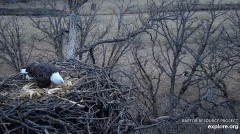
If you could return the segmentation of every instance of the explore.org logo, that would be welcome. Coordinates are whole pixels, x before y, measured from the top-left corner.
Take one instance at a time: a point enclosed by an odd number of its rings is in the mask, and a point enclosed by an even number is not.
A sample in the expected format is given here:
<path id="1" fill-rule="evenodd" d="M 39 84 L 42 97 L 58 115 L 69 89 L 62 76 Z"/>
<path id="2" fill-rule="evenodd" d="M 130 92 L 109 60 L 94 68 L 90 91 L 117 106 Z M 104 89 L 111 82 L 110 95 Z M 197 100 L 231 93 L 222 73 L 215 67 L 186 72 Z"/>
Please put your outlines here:
<path id="1" fill-rule="evenodd" d="M 239 126 L 238 119 L 204 119 L 197 118 L 193 119 L 182 119 L 182 123 L 187 124 L 192 124 L 205 125 L 203 124 L 207 125 L 208 130 L 209 129 L 239 129 Z"/>
<path id="2" fill-rule="evenodd" d="M 224 125 L 218 124 L 216 125 L 208 125 L 208 129 L 237 129 L 240 127 L 237 125 Z"/>

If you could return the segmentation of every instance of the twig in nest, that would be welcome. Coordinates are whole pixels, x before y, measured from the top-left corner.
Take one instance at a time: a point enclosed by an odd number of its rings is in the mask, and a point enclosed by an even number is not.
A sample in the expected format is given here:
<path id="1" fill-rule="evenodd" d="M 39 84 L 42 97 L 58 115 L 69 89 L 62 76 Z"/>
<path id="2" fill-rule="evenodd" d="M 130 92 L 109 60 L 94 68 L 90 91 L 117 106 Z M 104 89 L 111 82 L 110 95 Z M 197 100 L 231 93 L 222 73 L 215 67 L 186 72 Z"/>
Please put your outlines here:
<path id="1" fill-rule="evenodd" d="M 6 83 L 6 82 L 11 80 L 21 75 L 20 73 L 16 74 L 15 74 L 11 76 L 10 76 L 6 79 L 1 82 L 0 83 L 0 87 Z"/>
<path id="2" fill-rule="evenodd" d="M 85 106 L 77 103 L 77 102 L 70 100 L 69 100 L 65 98 L 59 97 L 61 96 L 53 95 L 60 99 L 71 103 L 75 104 L 81 108 L 85 108 Z"/>

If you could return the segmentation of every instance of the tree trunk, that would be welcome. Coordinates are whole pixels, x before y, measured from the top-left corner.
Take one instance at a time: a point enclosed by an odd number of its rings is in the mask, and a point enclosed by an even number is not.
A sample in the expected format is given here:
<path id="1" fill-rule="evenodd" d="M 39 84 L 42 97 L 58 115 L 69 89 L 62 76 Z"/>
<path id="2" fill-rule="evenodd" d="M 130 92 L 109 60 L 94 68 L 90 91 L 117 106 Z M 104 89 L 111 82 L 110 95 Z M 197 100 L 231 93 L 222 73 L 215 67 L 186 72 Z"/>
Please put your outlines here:
<path id="1" fill-rule="evenodd" d="M 77 26 L 77 12 L 78 8 L 82 6 L 82 5 L 88 1 L 89 0 L 68 0 L 68 2 L 69 8 L 71 12 L 69 20 L 70 24 L 69 35 L 69 40 L 68 45 L 66 58 L 64 59 L 68 60 L 73 59 L 75 58 L 76 48 L 76 42 Z"/>
<path id="2" fill-rule="evenodd" d="M 77 19 L 76 10 L 74 9 L 73 9 L 71 14 L 70 15 L 70 20 L 69 18 L 70 24 L 69 35 L 69 39 L 67 51 L 66 59 L 69 60 L 74 58 L 75 56 L 76 39 L 77 29 L 76 30 Z"/>

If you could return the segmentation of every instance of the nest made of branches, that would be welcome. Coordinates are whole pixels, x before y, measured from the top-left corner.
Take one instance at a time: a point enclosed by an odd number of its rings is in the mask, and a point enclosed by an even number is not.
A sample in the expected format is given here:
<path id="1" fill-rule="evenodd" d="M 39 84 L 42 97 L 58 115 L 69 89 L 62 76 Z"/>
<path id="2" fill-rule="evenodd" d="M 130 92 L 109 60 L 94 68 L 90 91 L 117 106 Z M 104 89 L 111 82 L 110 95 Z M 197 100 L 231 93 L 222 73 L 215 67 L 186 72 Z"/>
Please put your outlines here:
<path id="1" fill-rule="evenodd" d="M 49 94 L 45 93 L 37 98 L 23 98 L 19 97 L 23 91 L 23 87 L 29 84 L 31 82 L 24 79 L 22 75 L 19 74 L 7 77 L 0 78 L 0 106 L 1 104 L 0 113 L 0 133 L 46 133 L 90 133 L 126 133 L 131 131 L 136 124 L 129 114 L 127 112 L 128 102 L 131 98 L 130 93 L 131 89 L 116 81 L 111 75 L 107 68 L 102 68 L 95 65 L 88 65 L 75 60 L 74 62 L 55 63 L 60 69 L 65 79 L 77 79 L 77 82 L 75 83 L 63 93 Z"/>

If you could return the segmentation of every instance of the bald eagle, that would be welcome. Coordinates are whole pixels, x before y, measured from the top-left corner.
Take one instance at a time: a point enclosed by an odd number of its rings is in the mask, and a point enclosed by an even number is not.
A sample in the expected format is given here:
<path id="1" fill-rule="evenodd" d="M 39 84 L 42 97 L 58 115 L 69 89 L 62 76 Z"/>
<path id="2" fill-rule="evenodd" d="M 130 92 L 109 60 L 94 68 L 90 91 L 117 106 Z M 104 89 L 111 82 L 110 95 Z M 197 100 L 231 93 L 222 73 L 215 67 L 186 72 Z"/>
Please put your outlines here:
<path id="1" fill-rule="evenodd" d="M 29 79 L 35 79 L 37 83 L 37 85 L 41 88 L 45 88 L 50 86 L 52 82 L 55 84 L 62 84 L 64 82 L 63 78 L 62 78 L 57 70 L 57 69 L 54 65 L 50 64 L 42 63 L 32 63 L 25 68 L 21 69 L 21 73 L 24 74 L 26 74 L 26 78 Z"/>

